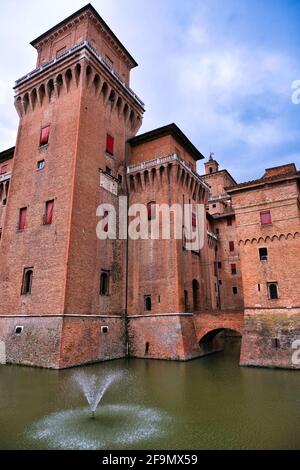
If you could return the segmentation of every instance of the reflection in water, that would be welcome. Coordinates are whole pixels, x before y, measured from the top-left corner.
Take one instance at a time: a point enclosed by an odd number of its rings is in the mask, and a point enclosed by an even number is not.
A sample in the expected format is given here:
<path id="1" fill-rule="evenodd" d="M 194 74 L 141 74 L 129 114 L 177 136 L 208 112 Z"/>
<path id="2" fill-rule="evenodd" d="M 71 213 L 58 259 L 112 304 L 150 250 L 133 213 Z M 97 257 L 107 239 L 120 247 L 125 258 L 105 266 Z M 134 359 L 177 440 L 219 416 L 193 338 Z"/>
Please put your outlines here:
<path id="1" fill-rule="evenodd" d="M 186 363 L 136 360 L 122 360 L 73 370 L 55 371 L 6 366 L 0 366 L 0 449 L 106 449 L 260 449 L 300 449 L 299 429 L 300 413 L 300 375 L 298 371 L 240 368 L 238 364 L 240 344 L 238 338 L 226 342 L 224 352 Z M 83 395 L 74 384 L 74 378 L 82 373 L 89 376 L 103 377 L 122 373 L 122 378 L 111 385 L 106 391 L 97 410 L 97 421 L 90 420 L 89 408 Z"/>

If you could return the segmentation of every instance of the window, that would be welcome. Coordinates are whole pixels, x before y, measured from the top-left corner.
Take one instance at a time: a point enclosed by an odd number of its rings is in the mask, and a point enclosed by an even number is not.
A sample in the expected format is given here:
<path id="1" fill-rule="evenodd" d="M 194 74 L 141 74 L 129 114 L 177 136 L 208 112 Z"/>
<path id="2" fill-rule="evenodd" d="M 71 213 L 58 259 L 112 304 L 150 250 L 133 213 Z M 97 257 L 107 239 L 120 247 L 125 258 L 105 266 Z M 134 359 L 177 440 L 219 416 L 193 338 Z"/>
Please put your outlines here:
<path id="1" fill-rule="evenodd" d="M 236 264 L 231 264 L 231 273 L 232 275 L 236 275 L 237 273 L 237 268 Z"/>
<path id="2" fill-rule="evenodd" d="M 231 218 L 230 218 L 228 219 L 227 220 L 227 226 L 232 226 L 233 224 L 233 222 Z"/>
<path id="3" fill-rule="evenodd" d="M 119 174 L 118 177 L 118 181 L 120 185 L 122 185 L 123 179 L 122 175 Z"/>
<path id="4" fill-rule="evenodd" d="M 222 286 L 222 280 L 219 280 L 219 285 Z"/>
<path id="5" fill-rule="evenodd" d="M 268 249 L 266 248 L 261 248 L 260 247 L 259 252 L 260 261 L 268 261 Z"/>
<path id="6" fill-rule="evenodd" d="M 104 232 L 107 233 L 109 228 L 108 220 L 109 216 L 109 212 L 107 211 L 105 211 L 104 214 L 104 219 L 107 219 L 107 222 L 104 227 Z"/>
<path id="7" fill-rule="evenodd" d="M 220 229 L 218 228 L 216 228 L 216 235 L 219 235 L 220 233 Z"/>
<path id="8" fill-rule="evenodd" d="M 15 333 L 16 335 L 20 335 L 23 331 L 24 327 L 22 326 L 16 326 L 15 329 Z"/>
<path id="9" fill-rule="evenodd" d="M 100 295 L 103 296 L 108 296 L 109 294 L 109 272 L 107 271 L 103 271 L 101 272 L 100 283 Z"/>
<path id="10" fill-rule="evenodd" d="M 39 171 L 44 169 L 45 167 L 45 160 L 40 160 L 42 161 L 38 161 L 37 164 L 37 170 L 39 170 Z"/>
<path id="11" fill-rule="evenodd" d="M 271 300 L 275 300 L 279 298 L 278 293 L 278 287 L 277 283 L 268 283 L 269 299 Z"/>
<path id="12" fill-rule="evenodd" d="M 33 268 L 25 268 L 24 271 L 23 275 L 22 286 L 21 295 L 27 295 L 31 294 L 32 284 L 33 272 Z"/>
<path id="13" fill-rule="evenodd" d="M 271 213 L 270 211 L 265 211 L 260 213 L 261 224 L 264 225 L 268 225 L 272 224 Z"/>
<path id="14" fill-rule="evenodd" d="M 107 326 L 101 326 L 101 333 L 106 334 L 109 332 L 109 327 Z"/>
<path id="15" fill-rule="evenodd" d="M 222 262 L 218 262 L 218 268 L 221 269 L 222 269 Z"/>
<path id="16" fill-rule="evenodd" d="M 25 228 L 26 224 L 27 208 L 21 208 L 19 212 L 19 217 L 18 230 L 23 231 Z"/>
<path id="17" fill-rule="evenodd" d="M 154 201 L 152 201 L 148 203 L 147 206 L 148 220 L 152 220 L 155 219 L 156 215 L 156 202 Z"/>
<path id="18" fill-rule="evenodd" d="M 111 155 L 115 154 L 114 153 L 114 138 L 110 135 L 108 133 L 107 137 L 106 146 L 106 152 L 110 154 Z"/>
<path id="19" fill-rule="evenodd" d="M 49 140 L 50 126 L 48 126 L 41 129 L 40 140 L 40 147 L 47 145 Z"/>
<path id="20" fill-rule="evenodd" d="M 209 173 L 212 174 L 213 172 L 213 168 L 211 167 L 209 167 Z"/>
<path id="21" fill-rule="evenodd" d="M 110 167 L 106 167 L 105 173 L 111 176 L 112 174 L 112 169 Z"/>
<path id="22" fill-rule="evenodd" d="M 261 286 L 262 285 L 258 284 L 258 291 L 261 292 Z"/>
<path id="23" fill-rule="evenodd" d="M 50 200 L 52 201 L 47 201 L 45 207 L 44 221 L 44 225 L 50 225 L 52 224 L 54 207 L 54 200 Z"/>
<path id="24" fill-rule="evenodd" d="M 2 165 L 0 171 L 0 175 L 2 175 L 6 173 L 7 173 L 8 169 L 8 165 L 6 164 L 7 165 Z"/>
<path id="25" fill-rule="evenodd" d="M 145 311 L 151 311 L 152 309 L 152 301 L 151 296 L 145 296 L 144 300 L 145 306 L 144 305 Z"/>
<path id="26" fill-rule="evenodd" d="M 145 355 L 148 355 L 149 353 L 149 349 L 150 345 L 149 342 L 146 342 L 145 349 Z"/>
<path id="27" fill-rule="evenodd" d="M 280 342 L 281 341 L 277 338 L 273 338 L 272 341 L 272 347 L 276 349 L 279 349 L 281 347 Z"/>
<path id="28" fill-rule="evenodd" d="M 235 287 L 232 287 L 232 291 L 234 295 L 237 295 L 238 294 L 238 290 L 237 287 L 233 286 Z"/>
<path id="29" fill-rule="evenodd" d="M 213 203 L 212 208 L 216 208 L 217 206 L 218 205 L 214 204 Z"/>
<path id="30" fill-rule="evenodd" d="M 235 248 L 234 241 L 230 241 L 229 244 L 229 248 L 230 252 L 234 252 Z"/>

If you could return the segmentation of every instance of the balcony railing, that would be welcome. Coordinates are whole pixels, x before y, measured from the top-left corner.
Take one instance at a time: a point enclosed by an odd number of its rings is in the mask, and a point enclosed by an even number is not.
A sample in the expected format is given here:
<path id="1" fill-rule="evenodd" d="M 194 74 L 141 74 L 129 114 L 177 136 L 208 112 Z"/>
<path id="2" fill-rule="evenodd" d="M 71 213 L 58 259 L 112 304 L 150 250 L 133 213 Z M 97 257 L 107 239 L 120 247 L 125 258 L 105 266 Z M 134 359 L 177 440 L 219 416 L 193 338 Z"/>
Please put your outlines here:
<path id="1" fill-rule="evenodd" d="M 127 169 L 127 173 L 128 175 L 149 169 L 176 161 L 188 172 L 203 186 L 209 191 L 211 191 L 207 183 L 205 183 L 201 177 L 183 160 L 175 153 L 170 155 L 158 157 L 154 159 L 143 162 L 139 164 L 129 166 Z"/>
<path id="2" fill-rule="evenodd" d="M 146 106 L 143 102 L 125 82 L 120 76 L 112 67 L 99 53 L 88 41 L 82 41 L 82 42 L 72 47 L 57 57 L 50 60 L 50 61 L 17 80 L 16 80 L 15 84 L 15 88 L 16 88 L 31 78 L 33 78 L 53 65 L 59 63 L 69 56 L 73 53 L 81 50 L 85 48 L 89 50 L 98 60 L 98 61 L 102 63 L 106 69 L 132 97 L 140 106 L 144 108 Z"/>

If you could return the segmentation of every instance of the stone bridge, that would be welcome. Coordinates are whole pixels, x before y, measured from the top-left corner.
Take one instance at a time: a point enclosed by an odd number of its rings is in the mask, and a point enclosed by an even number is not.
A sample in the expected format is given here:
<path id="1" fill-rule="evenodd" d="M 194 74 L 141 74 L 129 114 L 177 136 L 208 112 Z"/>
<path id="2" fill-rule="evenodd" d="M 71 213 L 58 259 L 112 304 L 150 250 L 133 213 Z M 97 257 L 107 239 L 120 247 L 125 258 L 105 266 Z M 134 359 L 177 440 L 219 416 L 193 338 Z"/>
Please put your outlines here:
<path id="1" fill-rule="evenodd" d="M 193 318 L 194 320 L 195 329 L 198 343 L 200 346 L 202 354 L 204 355 L 219 351 L 223 349 L 223 345 L 218 336 L 219 333 L 225 330 L 229 330 L 239 334 L 241 336 L 243 335 L 244 325 L 244 315 L 243 311 L 233 312 L 218 311 L 218 312 L 209 313 L 205 312 L 199 312 L 195 313 Z"/>

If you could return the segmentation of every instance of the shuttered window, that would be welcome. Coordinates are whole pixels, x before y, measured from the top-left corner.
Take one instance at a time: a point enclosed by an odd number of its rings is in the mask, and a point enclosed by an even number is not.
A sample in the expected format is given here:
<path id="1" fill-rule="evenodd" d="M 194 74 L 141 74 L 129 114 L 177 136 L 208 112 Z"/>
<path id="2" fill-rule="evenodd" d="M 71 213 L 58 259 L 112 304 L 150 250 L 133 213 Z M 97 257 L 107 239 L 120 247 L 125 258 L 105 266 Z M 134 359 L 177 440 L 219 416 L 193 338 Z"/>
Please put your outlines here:
<path id="1" fill-rule="evenodd" d="M 271 216 L 271 212 L 269 211 L 265 211 L 260 213 L 261 224 L 264 225 L 270 225 L 272 222 Z"/>
<path id="2" fill-rule="evenodd" d="M 114 154 L 114 138 L 110 135 L 108 133 L 107 137 L 106 148 L 106 152 L 112 155 Z"/>
<path id="3" fill-rule="evenodd" d="M 46 202 L 45 210 L 44 223 L 46 225 L 50 225 L 52 224 L 54 208 L 54 200 L 52 200 Z"/>
<path id="4" fill-rule="evenodd" d="M 47 145 L 49 140 L 50 126 L 48 126 L 41 129 L 40 140 L 40 146 L 42 146 Z"/>
<path id="5" fill-rule="evenodd" d="M 24 230 L 26 225 L 27 208 L 21 208 L 19 214 L 19 220 L 18 229 L 20 230 Z"/>

